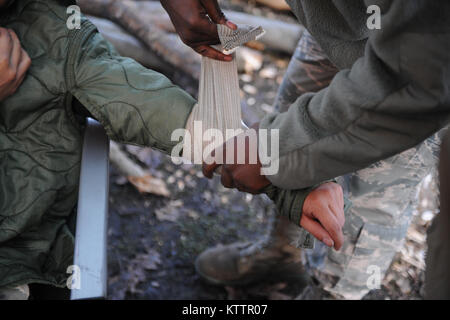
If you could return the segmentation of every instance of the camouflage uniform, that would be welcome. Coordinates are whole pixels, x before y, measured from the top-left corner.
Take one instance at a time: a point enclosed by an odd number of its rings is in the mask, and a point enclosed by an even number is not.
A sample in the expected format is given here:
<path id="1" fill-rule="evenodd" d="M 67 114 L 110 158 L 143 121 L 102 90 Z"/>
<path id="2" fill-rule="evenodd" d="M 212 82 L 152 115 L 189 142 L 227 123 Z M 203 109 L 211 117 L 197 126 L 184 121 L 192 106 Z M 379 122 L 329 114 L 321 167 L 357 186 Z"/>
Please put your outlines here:
<path id="1" fill-rule="evenodd" d="M 439 146 L 439 132 L 416 147 L 383 161 L 377 163 L 367 168 L 346 176 L 338 178 L 338 182 L 342 185 L 353 204 L 347 214 L 344 229 L 345 241 L 342 249 L 338 252 L 328 249 L 318 243 L 313 251 L 305 251 L 307 266 L 329 292 L 338 297 L 349 299 L 361 299 L 371 288 L 372 280 L 379 275 L 381 280 L 390 265 L 395 253 L 401 249 L 411 219 L 415 196 L 418 185 L 435 168 Z M 316 92 L 326 87 L 331 81 L 338 70 L 329 60 L 306 29 L 299 42 L 276 98 L 275 107 L 282 113 L 301 95 L 307 92 Z M 285 233 L 275 229 L 286 228 L 285 223 L 276 223 L 273 235 Z"/>
<path id="2" fill-rule="evenodd" d="M 6 287 L 0 288 L 0 301 L 3 300 L 28 300 L 30 295 L 29 289 L 28 285 L 20 285 L 22 286 L 14 287 Z"/>

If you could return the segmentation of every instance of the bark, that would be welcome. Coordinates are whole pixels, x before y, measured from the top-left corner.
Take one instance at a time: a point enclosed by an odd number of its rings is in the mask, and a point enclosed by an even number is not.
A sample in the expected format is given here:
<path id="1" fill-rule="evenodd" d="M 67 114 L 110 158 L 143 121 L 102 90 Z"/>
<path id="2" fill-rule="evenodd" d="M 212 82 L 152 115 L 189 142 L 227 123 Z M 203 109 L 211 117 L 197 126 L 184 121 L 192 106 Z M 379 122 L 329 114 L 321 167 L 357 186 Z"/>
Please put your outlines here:
<path id="1" fill-rule="evenodd" d="M 169 64 L 165 62 L 158 56 L 150 50 L 137 39 L 122 28 L 109 20 L 92 16 L 88 16 L 89 20 L 96 25 L 100 33 L 113 45 L 120 55 L 132 58 L 144 66 L 153 69 L 166 73 L 173 71 L 173 67 Z"/>
<path id="2" fill-rule="evenodd" d="M 289 11 L 290 9 L 289 5 L 287 4 L 285 0 L 256 0 L 256 2 L 277 10 Z"/>
<path id="3" fill-rule="evenodd" d="M 126 152 L 122 151 L 117 143 L 110 141 L 110 158 L 111 164 L 117 168 L 119 172 L 125 176 L 131 184 L 133 184 L 140 193 L 150 193 L 167 197 L 171 196 L 167 188 L 165 182 L 152 176 L 132 160 L 128 156 Z"/>
<path id="4" fill-rule="evenodd" d="M 127 8 L 128 10 L 132 9 L 136 23 L 151 25 L 167 32 L 176 32 L 168 15 L 158 1 L 140 1 L 98 0 L 77 0 L 83 12 L 112 19 L 108 16 L 115 16 L 104 12 L 108 9 L 116 15 L 119 12 L 117 7 Z M 266 30 L 266 34 L 257 41 L 263 44 L 265 48 L 292 54 L 294 51 L 304 29 L 300 24 L 289 23 L 272 19 L 252 15 L 244 13 L 224 10 L 224 12 L 228 19 L 239 24 L 247 24 L 257 26 L 261 26 Z M 119 1 L 121 5 L 116 4 Z M 137 35 L 134 31 L 132 33 Z"/>
<path id="5" fill-rule="evenodd" d="M 190 48 L 183 44 L 176 35 L 163 31 L 149 20 L 146 16 L 140 13 L 140 6 L 141 2 L 113 0 L 79 0 L 78 3 L 84 13 L 99 16 L 110 20 L 118 24 L 123 28 L 138 38 L 150 49 L 167 62 L 197 79 L 199 76 L 200 66 L 198 54 Z"/>

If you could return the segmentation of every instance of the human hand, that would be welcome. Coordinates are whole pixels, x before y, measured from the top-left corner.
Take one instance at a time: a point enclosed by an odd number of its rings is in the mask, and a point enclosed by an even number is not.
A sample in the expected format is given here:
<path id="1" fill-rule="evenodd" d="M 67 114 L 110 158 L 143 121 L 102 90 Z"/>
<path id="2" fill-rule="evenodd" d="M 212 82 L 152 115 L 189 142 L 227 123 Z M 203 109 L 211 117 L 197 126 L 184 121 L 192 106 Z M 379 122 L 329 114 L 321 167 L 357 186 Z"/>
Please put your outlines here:
<path id="1" fill-rule="evenodd" d="M 231 61 L 232 57 L 224 54 L 209 46 L 220 43 L 216 24 L 221 24 L 226 25 L 233 30 L 238 27 L 233 23 L 228 21 L 219 6 L 217 0 L 160 0 L 162 5 L 168 13 L 173 24 L 182 41 L 200 54 L 213 59 L 225 61 Z"/>
<path id="2" fill-rule="evenodd" d="M 342 228 L 345 222 L 344 209 L 344 201 L 342 188 L 338 183 L 329 182 L 321 185 L 312 191 L 305 199 L 302 210 L 302 216 L 300 220 L 300 225 L 309 232 L 316 238 L 330 247 L 334 247 L 337 251 L 342 247 L 343 241 L 343 235 Z"/>
<path id="3" fill-rule="evenodd" d="M 22 47 L 18 38 L 14 31 L 0 27 L 0 101 L 15 93 L 15 92 L 19 87 L 24 79 L 27 71 L 31 64 L 31 60 L 28 55 Z"/>
<path id="4" fill-rule="evenodd" d="M 211 179 L 217 168 L 221 167 L 221 182 L 227 188 L 236 188 L 241 191 L 256 194 L 262 193 L 264 188 L 271 184 L 270 182 L 261 172 L 262 165 L 258 155 L 258 134 L 256 129 L 259 124 L 255 124 L 254 129 L 250 129 L 243 133 L 227 141 L 221 146 L 215 149 L 210 156 L 203 164 L 203 173 L 207 178 Z M 226 158 L 229 154 L 229 159 Z M 220 159 L 223 161 L 216 161 Z"/>

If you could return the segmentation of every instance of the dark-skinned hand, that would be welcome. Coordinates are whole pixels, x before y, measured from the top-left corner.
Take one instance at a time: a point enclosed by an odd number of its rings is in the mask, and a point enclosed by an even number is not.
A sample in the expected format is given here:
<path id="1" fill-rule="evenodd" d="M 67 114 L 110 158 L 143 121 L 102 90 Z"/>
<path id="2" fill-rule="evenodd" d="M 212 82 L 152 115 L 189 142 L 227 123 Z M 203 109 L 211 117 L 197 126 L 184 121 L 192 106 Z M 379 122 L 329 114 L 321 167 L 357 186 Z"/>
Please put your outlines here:
<path id="1" fill-rule="evenodd" d="M 168 13 L 173 24 L 182 41 L 201 55 L 214 59 L 224 61 L 232 61 L 231 55 L 226 55 L 209 46 L 220 43 L 217 30 L 217 24 L 222 24 L 227 26 L 232 29 L 238 28 L 234 23 L 228 21 L 219 6 L 217 0 L 160 0 L 162 5 Z"/>
<path id="2" fill-rule="evenodd" d="M 236 188 L 241 191 L 253 194 L 258 194 L 263 193 L 265 188 L 270 185 L 270 182 L 261 172 L 262 165 L 256 153 L 257 162 L 253 164 L 249 163 L 249 150 L 257 150 L 257 143 L 257 139 L 251 139 L 244 133 L 225 142 L 222 146 L 215 149 L 210 156 L 203 164 L 203 174 L 210 179 L 213 177 L 214 172 L 220 171 L 221 179 L 222 184 L 227 188 Z M 313 236 L 327 245 L 338 250 L 342 247 L 344 237 L 343 235 L 342 228 L 345 222 L 344 211 L 344 201 L 342 187 L 338 184 L 330 182 L 321 185 L 312 191 L 306 198 L 303 205 L 300 226 L 310 232 Z M 245 138 L 245 163 L 238 164 L 237 160 L 238 142 L 240 136 Z M 227 151 L 234 153 L 234 162 L 230 164 L 225 162 Z M 215 162 L 214 159 L 224 159 L 219 163 Z M 257 128 L 258 124 L 252 127 Z M 251 143 L 256 144 L 250 147 Z"/>
<path id="3" fill-rule="evenodd" d="M 250 139 L 246 132 L 232 138 L 227 141 L 221 146 L 215 149 L 210 156 L 203 164 L 203 173 L 205 177 L 211 179 L 220 166 L 221 182 L 227 188 L 236 188 L 240 191 L 254 194 L 258 194 L 262 193 L 264 188 L 270 185 L 270 181 L 261 173 L 262 164 L 257 153 L 258 147 L 257 128 L 259 124 L 255 124 L 252 129 L 247 130 L 247 133 L 252 131 L 256 134 L 256 139 Z M 238 153 L 244 154 L 245 151 L 245 160 L 242 164 L 238 164 Z M 234 161 L 225 161 L 227 154 L 234 154 Z M 240 148 L 240 139 L 245 139 L 245 148 Z M 215 162 L 214 159 L 223 159 L 222 163 Z M 250 162 L 251 157 L 257 161 Z M 249 154 L 252 153 L 252 157 Z"/>

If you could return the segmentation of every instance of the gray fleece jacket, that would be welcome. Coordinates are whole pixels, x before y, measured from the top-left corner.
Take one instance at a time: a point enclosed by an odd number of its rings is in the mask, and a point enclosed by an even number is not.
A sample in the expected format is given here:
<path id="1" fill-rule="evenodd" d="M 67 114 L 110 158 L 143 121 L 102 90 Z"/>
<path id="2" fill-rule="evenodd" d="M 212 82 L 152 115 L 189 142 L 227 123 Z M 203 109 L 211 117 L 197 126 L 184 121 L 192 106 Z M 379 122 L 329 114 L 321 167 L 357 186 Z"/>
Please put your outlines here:
<path id="1" fill-rule="evenodd" d="M 269 115 L 261 121 L 260 128 L 280 129 L 279 173 L 268 177 L 275 186 L 290 189 L 297 189 L 311 186 L 319 182 L 364 168 L 375 162 L 389 157 L 415 146 L 449 123 L 450 114 L 450 0 L 287 0 L 297 17 L 316 39 L 330 58 L 341 70 L 326 89 L 299 97 L 286 113 Z M 369 30 L 365 24 L 368 18 L 367 9 L 369 5 L 378 5 L 381 10 L 381 30 Z"/>

